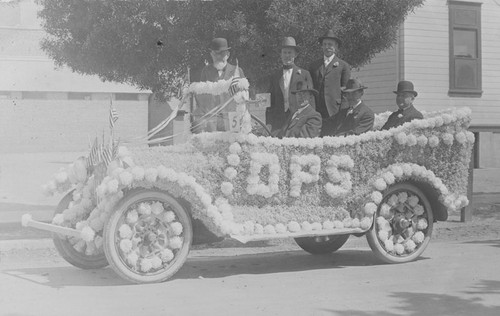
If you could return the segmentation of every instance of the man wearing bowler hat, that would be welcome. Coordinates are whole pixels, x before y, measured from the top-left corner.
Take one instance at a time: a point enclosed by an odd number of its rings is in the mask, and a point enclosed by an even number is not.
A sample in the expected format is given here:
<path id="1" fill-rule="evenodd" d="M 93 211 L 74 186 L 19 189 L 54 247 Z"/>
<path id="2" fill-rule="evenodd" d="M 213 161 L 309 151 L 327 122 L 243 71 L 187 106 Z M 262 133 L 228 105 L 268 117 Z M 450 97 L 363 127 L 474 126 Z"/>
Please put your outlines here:
<path id="1" fill-rule="evenodd" d="M 295 89 L 291 92 L 296 98 L 296 102 L 290 103 L 290 111 L 284 125 L 279 130 L 275 130 L 272 135 L 280 138 L 285 137 L 307 138 L 318 137 L 320 134 L 322 123 L 321 115 L 314 109 L 314 100 L 318 93 L 315 89 L 309 88 L 307 82 L 299 81 L 293 89 Z"/>
<path id="2" fill-rule="evenodd" d="M 238 72 L 236 66 L 228 63 L 228 61 L 230 54 L 230 48 L 226 39 L 224 38 L 214 38 L 210 45 L 210 54 L 212 58 L 212 63 L 205 66 L 202 70 L 200 80 L 201 82 L 208 81 L 215 82 L 221 80 L 227 80 L 236 75 L 240 77 L 245 77 L 242 69 L 238 67 Z"/>
<path id="3" fill-rule="evenodd" d="M 217 106 L 224 103 L 231 97 L 227 91 L 221 95 L 199 94 L 195 96 L 196 102 L 196 106 L 192 114 L 193 121 L 192 124 L 192 131 L 195 133 L 203 132 L 224 131 L 229 130 L 228 121 L 228 112 L 236 111 L 236 102 L 232 101 L 223 109 L 215 115 L 207 115 L 208 112 Z M 201 71 L 200 81 L 205 82 L 216 82 L 220 80 L 228 80 L 234 77 L 244 77 L 243 69 L 228 63 L 228 59 L 230 55 L 230 48 L 225 38 L 215 38 L 211 41 L 210 48 L 210 54 L 212 58 L 212 63 L 205 66 Z"/>
<path id="4" fill-rule="evenodd" d="M 414 100 L 418 94 L 414 89 L 414 84 L 410 81 L 400 81 L 397 87 L 397 91 L 393 91 L 396 95 L 396 103 L 399 109 L 391 114 L 386 122 L 382 128 L 382 130 L 386 130 L 395 127 L 399 126 L 414 119 L 423 119 L 422 113 L 417 110 L 413 105 Z"/>
<path id="5" fill-rule="evenodd" d="M 349 106 L 348 108 L 341 109 L 337 114 L 323 121 L 323 125 L 322 136 L 339 136 L 358 135 L 369 131 L 373 128 L 374 120 L 374 113 L 369 107 L 365 105 L 362 99 L 365 87 L 359 79 L 349 79 L 346 84 L 346 87 L 341 89 Z"/>
<path id="6" fill-rule="evenodd" d="M 346 62 L 337 57 L 337 51 L 341 45 L 341 41 L 332 30 L 328 30 L 323 36 L 319 38 L 323 53 L 323 57 L 310 64 L 309 71 L 312 77 L 314 88 L 319 91 L 319 96 L 317 99 L 316 110 L 321 114 L 323 118 L 327 118 L 333 116 L 339 111 L 342 102 L 341 87 L 345 87 L 346 83 L 350 79 L 351 71 L 350 65 Z"/>
<path id="7" fill-rule="evenodd" d="M 295 39 L 292 37 L 286 37 L 282 40 L 280 53 L 281 57 L 281 67 L 274 73 L 270 77 L 270 84 L 269 91 L 271 94 L 271 106 L 266 109 L 266 124 L 271 124 L 271 131 L 279 129 L 284 125 L 292 107 L 296 107 L 297 100 L 293 94 L 291 87 L 296 87 L 297 83 L 301 82 L 306 85 L 303 89 L 312 88 L 312 79 L 308 71 L 295 65 L 294 61 L 297 55 L 297 48 Z"/>

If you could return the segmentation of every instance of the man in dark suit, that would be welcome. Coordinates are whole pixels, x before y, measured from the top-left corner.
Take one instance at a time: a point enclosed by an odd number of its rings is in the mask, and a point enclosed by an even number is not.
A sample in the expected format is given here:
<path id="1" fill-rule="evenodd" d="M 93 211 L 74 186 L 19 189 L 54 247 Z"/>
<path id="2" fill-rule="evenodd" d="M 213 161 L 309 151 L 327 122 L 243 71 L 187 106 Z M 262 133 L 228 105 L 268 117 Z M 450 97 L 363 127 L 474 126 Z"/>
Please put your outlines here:
<path id="1" fill-rule="evenodd" d="M 281 49 L 281 57 L 282 67 L 271 75 L 269 91 L 271 94 L 270 107 L 266 109 L 266 124 L 271 125 L 271 131 L 276 130 L 280 128 L 284 125 L 287 118 L 290 113 L 290 108 L 296 105 L 296 98 L 291 92 L 291 87 L 296 87 L 298 81 L 306 84 L 306 88 L 312 88 L 312 79 L 308 71 L 301 68 L 295 65 L 294 61 L 297 55 L 297 48 L 295 39 L 292 37 L 285 37 L 282 42 Z"/>
<path id="2" fill-rule="evenodd" d="M 193 119 L 192 126 L 192 131 L 195 133 L 203 132 L 222 131 L 228 130 L 227 121 L 227 112 L 235 111 L 236 107 L 236 102 L 232 101 L 219 113 L 213 116 L 207 116 L 208 112 L 215 107 L 227 101 L 230 97 L 229 93 L 224 93 L 220 95 L 200 94 L 195 95 L 196 106 L 192 114 Z M 243 69 L 228 63 L 228 59 L 230 55 L 230 48 L 225 38 L 214 38 L 210 45 L 210 54 L 212 58 L 212 63 L 205 66 L 202 70 L 200 77 L 200 82 L 216 82 L 220 80 L 228 80 L 234 77 L 244 77 Z"/>
<path id="3" fill-rule="evenodd" d="M 413 83 L 409 81 L 400 81 L 397 87 L 397 91 L 393 91 L 396 95 L 396 103 L 399 109 L 391 114 L 386 122 L 382 128 L 382 130 L 386 130 L 395 127 L 399 126 L 414 119 L 423 119 L 423 114 L 413 107 L 413 102 L 418 94 L 414 89 Z"/>
<path id="4" fill-rule="evenodd" d="M 290 112 L 284 124 L 281 129 L 275 131 L 272 135 L 280 138 L 285 137 L 308 138 L 320 136 L 322 121 L 321 115 L 314 109 L 315 95 L 316 97 L 318 92 L 314 89 L 308 88 L 306 82 L 298 82 L 296 88 L 292 93 L 296 96 L 296 102 L 290 104 Z"/>
<path id="5" fill-rule="evenodd" d="M 369 107 L 365 105 L 361 99 L 366 88 L 358 79 L 349 79 L 343 92 L 349 106 L 348 108 L 342 109 L 335 115 L 323 121 L 322 136 L 337 136 L 358 135 L 367 132 L 373 128 L 374 120 L 374 113 Z"/>
<path id="6" fill-rule="evenodd" d="M 341 44 L 340 40 L 331 29 L 325 35 L 319 38 L 319 43 L 321 44 L 324 56 L 320 59 L 315 61 L 310 65 L 309 70 L 312 77 L 314 89 L 319 90 L 319 96 L 317 99 L 317 105 L 316 110 L 321 114 L 323 118 L 327 118 L 336 114 L 340 109 L 342 100 L 341 87 L 345 87 L 346 83 L 350 78 L 351 72 L 350 65 L 346 62 L 340 59 L 336 54 Z"/>

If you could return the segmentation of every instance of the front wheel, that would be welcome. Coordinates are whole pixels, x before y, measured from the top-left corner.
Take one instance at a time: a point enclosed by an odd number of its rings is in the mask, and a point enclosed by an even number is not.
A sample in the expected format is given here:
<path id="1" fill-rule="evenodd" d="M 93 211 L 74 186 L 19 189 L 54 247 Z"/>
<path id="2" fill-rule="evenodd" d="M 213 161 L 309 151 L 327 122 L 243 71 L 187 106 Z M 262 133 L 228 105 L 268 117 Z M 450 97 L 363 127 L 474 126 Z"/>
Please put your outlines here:
<path id="1" fill-rule="evenodd" d="M 81 269 L 97 269 L 105 267 L 109 264 L 108 263 L 102 248 L 97 249 L 93 241 L 91 246 L 91 244 L 79 238 L 63 236 L 53 233 L 53 242 L 59 254 L 69 263 Z M 71 191 L 63 197 L 63 198 L 59 203 L 55 211 L 55 215 L 61 213 L 66 210 L 73 199 L 73 191 Z"/>
<path id="2" fill-rule="evenodd" d="M 398 183 L 385 190 L 382 201 L 379 205 L 373 227 L 367 233 L 367 239 L 370 246 L 377 258 L 387 263 L 403 263 L 413 261 L 421 255 L 429 243 L 432 234 L 433 224 L 433 214 L 430 203 L 424 193 L 414 185 L 409 183 Z"/>
<path id="3" fill-rule="evenodd" d="M 306 237 L 295 238 L 296 243 L 304 250 L 309 253 L 315 255 L 329 254 L 334 252 L 341 248 L 345 244 L 349 238 L 349 234 L 344 235 L 330 235 L 326 236 Z"/>
<path id="4" fill-rule="evenodd" d="M 186 260 L 191 246 L 193 235 L 192 224 L 189 215 L 182 205 L 172 196 L 162 191 L 141 189 L 129 192 L 120 202 L 115 209 L 104 230 L 104 251 L 113 270 L 122 278 L 135 283 L 153 283 L 166 281 L 180 269 Z"/>

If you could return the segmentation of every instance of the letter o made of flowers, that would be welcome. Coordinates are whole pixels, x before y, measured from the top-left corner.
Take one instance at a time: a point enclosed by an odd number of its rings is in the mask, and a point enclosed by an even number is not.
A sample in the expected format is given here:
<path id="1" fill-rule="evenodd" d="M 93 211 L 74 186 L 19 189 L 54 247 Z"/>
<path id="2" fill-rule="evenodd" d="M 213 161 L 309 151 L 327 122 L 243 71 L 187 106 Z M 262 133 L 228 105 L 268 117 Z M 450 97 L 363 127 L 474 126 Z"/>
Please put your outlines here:
<path id="1" fill-rule="evenodd" d="M 280 191 L 278 186 L 280 167 L 278 156 L 276 154 L 266 153 L 252 153 L 250 156 L 251 160 L 250 162 L 249 175 L 247 179 L 247 193 L 251 195 L 260 195 L 269 198 Z M 269 170 L 269 177 L 266 186 L 260 177 L 260 172 L 265 165 L 267 165 Z"/>
<path id="2" fill-rule="evenodd" d="M 344 195 L 350 192 L 352 188 L 351 173 L 347 170 L 351 170 L 354 166 L 354 162 L 352 158 L 348 155 L 344 155 L 340 156 L 332 155 L 328 161 L 327 164 L 326 172 L 330 181 L 331 182 L 326 183 L 325 186 L 326 193 L 333 198 L 336 198 Z"/>
<path id="3" fill-rule="evenodd" d="M 290 187 L 290 196 L 295 197 L 299 197 L 301 192 L 301 188 L 303 183 L 307 184 L 319 181 L 319 176 L 321 160 L 319 156 L 312 154 L 308 155 L 294 155 L 291 157 L 290 170 L 291 174 Z M 307 172 L 303 171 L 303 166 L 309 166 L 309 170 Z"/>

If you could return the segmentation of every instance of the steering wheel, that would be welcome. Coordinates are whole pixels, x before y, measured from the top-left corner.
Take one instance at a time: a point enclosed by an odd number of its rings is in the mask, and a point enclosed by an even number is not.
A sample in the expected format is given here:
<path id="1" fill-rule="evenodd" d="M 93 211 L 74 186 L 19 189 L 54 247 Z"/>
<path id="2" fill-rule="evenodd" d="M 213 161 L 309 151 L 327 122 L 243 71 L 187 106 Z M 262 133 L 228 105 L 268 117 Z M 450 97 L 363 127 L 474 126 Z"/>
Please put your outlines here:
<path id="1" fill-rule="evenodd" d="M 270 131 L 264 122 L 257 117 L 251 114 L 251 127 L 252 125 L 251 133 L 257 136 L 263 136 L 267 137 L 272 135 Z"/>

